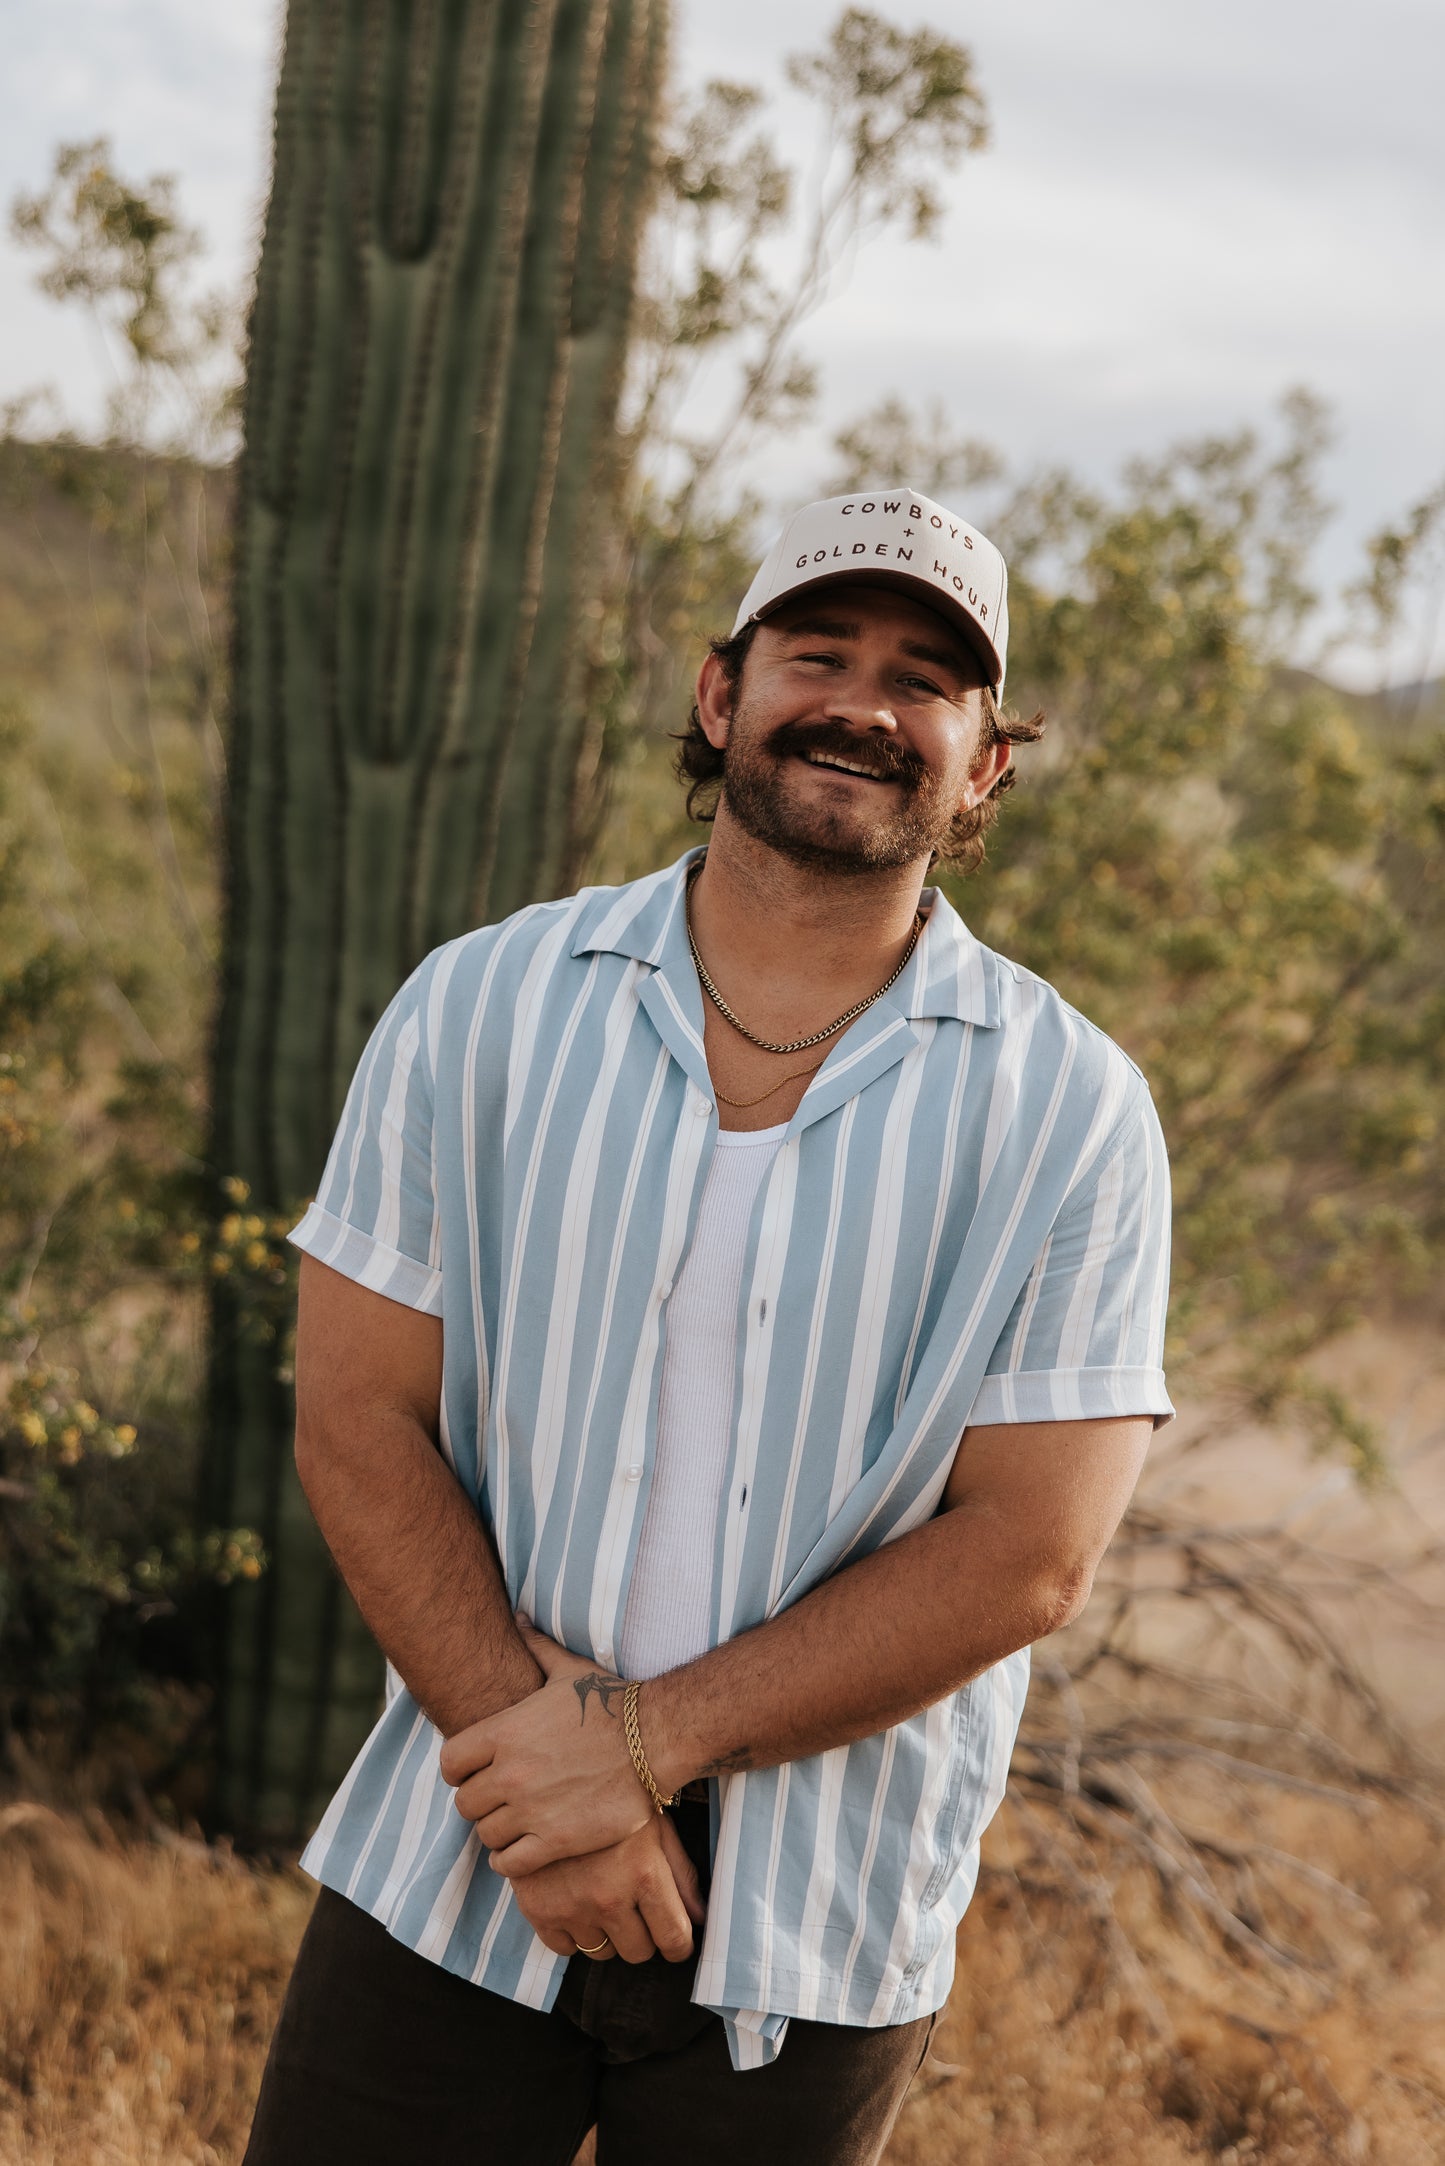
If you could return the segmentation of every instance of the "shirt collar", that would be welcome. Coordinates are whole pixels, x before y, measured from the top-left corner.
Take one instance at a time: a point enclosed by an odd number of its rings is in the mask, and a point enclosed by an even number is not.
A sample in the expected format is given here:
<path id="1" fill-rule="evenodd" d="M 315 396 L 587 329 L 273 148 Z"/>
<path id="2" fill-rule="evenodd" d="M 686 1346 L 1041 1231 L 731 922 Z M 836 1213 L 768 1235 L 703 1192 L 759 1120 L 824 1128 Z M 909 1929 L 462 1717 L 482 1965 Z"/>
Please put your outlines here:
<path id="1" fill-rule="evenodd" d="M 976 939 L 941 890 L 924 888 L 922 901 L 930 913 L 908 966 L 883 1000 L 908 1020 L 950 1018 L 992 1029 L 999 1025 L 999 967 L 996 955 Z M 675 969 L 692 975 L 684 912 L 684 892 L 688 868 L 704 854 L 702 846 L 689 850 L 671 866 L 621 889 L 595 890 L 572 942 L 573 956 L 606 951 L 631 958 L 670 975 Z"/>

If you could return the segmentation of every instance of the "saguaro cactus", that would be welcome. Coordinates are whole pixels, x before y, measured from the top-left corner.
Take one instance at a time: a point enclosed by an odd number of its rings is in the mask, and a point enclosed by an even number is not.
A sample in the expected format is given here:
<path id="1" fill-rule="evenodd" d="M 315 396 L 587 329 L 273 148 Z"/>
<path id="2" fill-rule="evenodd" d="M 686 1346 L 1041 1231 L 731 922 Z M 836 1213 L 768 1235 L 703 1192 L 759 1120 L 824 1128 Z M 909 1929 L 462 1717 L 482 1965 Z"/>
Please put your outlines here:
<path id="1" fill-rule="evenodd" d="M 408 970 L 434 943 L 563 887 L 575 859 L 579 778 L 591 771 L 577 632 L 596 593 L 615 454 L 614 423 L 665 31 L 661 0 L 290 0 L 276 110 L 274 171 L 252 321 L 238 537 L 228 903 L 215 1061 L 213 1165 L 250 1186 L 249 1210 L 289 1211 L 315 1187 L 350 1072 L 376 1016 Z M 262 1582 L 228 1598 L 215 1661 L 221 1690 L 221 1816 L 246 1836 L 290 1836 L 312 1814 L 376 1709 L 378 1660 L 327 1562 L 291 1473 L 291 1391 L 232 1277 L 215 1287 L 205 1510 L 211 1521 L 259 1528 L 269 1560 Z"/>

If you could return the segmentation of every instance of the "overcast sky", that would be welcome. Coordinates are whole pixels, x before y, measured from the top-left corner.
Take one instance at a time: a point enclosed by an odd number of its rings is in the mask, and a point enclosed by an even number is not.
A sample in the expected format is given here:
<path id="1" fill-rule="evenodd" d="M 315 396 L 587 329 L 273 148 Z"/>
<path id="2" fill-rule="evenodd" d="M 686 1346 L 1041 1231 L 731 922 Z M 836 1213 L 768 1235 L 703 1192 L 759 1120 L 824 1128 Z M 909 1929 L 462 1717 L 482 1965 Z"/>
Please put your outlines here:
<path id="1" fill-rule="evenodd" d="M 928 20 L 971 44 L 993 123 L 993 146 L 947 183 L 949 214 L 940 245 L 873 249 L 809 329 L 829 428 L 890 391 L 944 400 L 958 428 L 996 443 L 1013 467 L 1063 460 L 1098 482 L 1180 434 L 1267 420 L 1287 387 L 1303 382 L 1332 402 L 1340 434 L 1327 474 L 1340 514 L 1320 569 L 1348 577 L 1362 536 L 1405 508 L 1445 473 L 1445 127 L 1445 7 L 1440 0 L 1208 0 L 1018 0 L 991 10 L 953 0 L 881 1 L 880 11 L 905 26 Z M 37 9 L 7 0 L 6 68 L 0 82 L 0 194 L 43 182 L 57 140 L 107 132 L 127 173 L 175 172 L 188 214 L 205 229 L 216 282 L 244 279 L 260 227 L 278 16 L 273 0 L 53 0 Z M 105 365 L 78 317 L 34 293 L 32 261 L 0 239 L 0 399 L 51 381 L 80 420 L 100 411 Z M 716 74 L 777 85 L 784 53 L 817 41 L 839 11 L 833 0 L 679 0 L 678 69 L 690 79 Z M 780 489 L 811 488 L 826 467 L 825 430 L 798 440 L 775 471 Z M 1342 674 L 1364 674 L 1363 658 L 1339 657 Z"/>

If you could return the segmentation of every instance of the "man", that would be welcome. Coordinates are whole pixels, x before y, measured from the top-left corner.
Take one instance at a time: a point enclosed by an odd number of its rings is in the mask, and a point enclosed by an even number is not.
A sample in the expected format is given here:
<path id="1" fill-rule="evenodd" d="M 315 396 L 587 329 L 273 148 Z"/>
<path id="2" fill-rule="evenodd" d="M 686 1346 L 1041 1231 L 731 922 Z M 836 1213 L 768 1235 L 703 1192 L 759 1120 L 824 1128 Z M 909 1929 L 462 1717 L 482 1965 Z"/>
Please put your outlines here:
<path id="1" fill-rule="evenodd" d="M 1167 1260 L 1167 1170 L 1146 1084 L 1122 1054 L 1041 982 L 982 947 L 924 877 L 936 855 L 976 860 L 1012 755 L 1000 710 L 1007 628 L 1004 561 L 980 533 L 915 491 L 812 504 L 791 520 L 701 671 L 682 765 L 695 790 L 721 783 L 710 845 L 646 880 L 537 907 L 436 949 L 398 992 L 360 1063 L 317 1200 L 292 1236 L 303 1251 L 297 1355 L 298 1465 L 320 1525 L 390 1664 L 387 1706 L 303 1860 L 323 1884 L 274 2043 L 248 2158 L 257 2166 L 431 2159 L 563 2163 L 595 2122 L 600 2162 L 876 2160 L 950 1988 L 954 1942 L 1023 1708 L 1030 1643 L 1078 1613 L 1168 1401 L 1160 1366 Z"/>

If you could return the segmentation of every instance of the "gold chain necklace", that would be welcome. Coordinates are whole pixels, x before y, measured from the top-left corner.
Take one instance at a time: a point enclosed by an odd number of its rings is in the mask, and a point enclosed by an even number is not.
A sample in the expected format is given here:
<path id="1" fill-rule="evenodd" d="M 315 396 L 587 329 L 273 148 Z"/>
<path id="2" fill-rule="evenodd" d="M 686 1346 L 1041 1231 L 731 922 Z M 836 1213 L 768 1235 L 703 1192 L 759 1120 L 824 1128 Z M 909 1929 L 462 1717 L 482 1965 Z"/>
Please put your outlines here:
<path id="1" fill-rule="evenodd" d="M 777 1055 L 789 1055 L 809 1049 L 831 1037 L 854 1020 L 891 988 L 908 964 L 926 920 L 922 910 L 916 911 L 912 932 L 901 959 L 887 980 L 874 992 L 855 1004 L 824 1029 L 793 1041 L 778 1043 L 765 1040 L 749 1030 L 726 1002 L 708 973 L 692 933 L 689 908 L 691 885 L 696 873 L 690 871 L 684 899 L 685 924 L 692 958 L 703 988 L 721 1014 L 742 1035 L 761 1049 Z"/>
<path id="2" fill-rule="evenodd" d="M 738 1100 L 728 1096 L 713 1086 L 714 1096 L 722 1103 L 736 1109 L 742 1110 L 754 1107 L 779 1091 L 789 1082 L 816 1074 L 821 1066 L 821 1062 L 811 1067 L 789 1073 L 756 1097 L 748 1100 Z"/>

